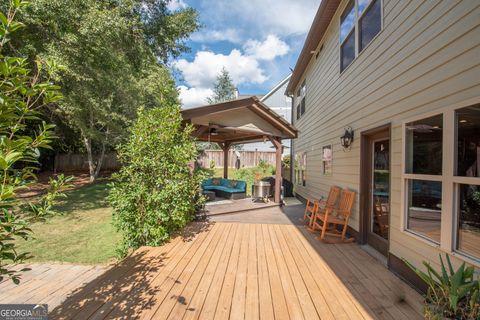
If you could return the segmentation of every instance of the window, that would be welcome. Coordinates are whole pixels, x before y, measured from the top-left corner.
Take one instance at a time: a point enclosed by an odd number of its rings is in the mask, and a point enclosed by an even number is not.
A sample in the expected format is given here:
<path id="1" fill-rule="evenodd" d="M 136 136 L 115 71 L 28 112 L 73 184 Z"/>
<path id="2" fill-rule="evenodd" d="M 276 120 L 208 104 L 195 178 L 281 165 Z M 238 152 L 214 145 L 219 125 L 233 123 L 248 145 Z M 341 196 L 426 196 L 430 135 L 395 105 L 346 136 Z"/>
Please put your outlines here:
<path id="1" fill-rule="evenodd" d="M 304 80 L 301 86 L 297 91 L 297 103 L 296 112 L 297 112 L 296 116 L 297 120 L 305 113 L 305 106 L 306 86 L 306 81 Z"/>
<path id="2" fill-rule="evenodd" d="M 462 109 L 456 111 L 457 133 L 457 176 L 476 177 L 480 177 L 480 106 L 475 106 Z"/>
<path id="3" fill-rule="evenodd" d="M 301 152 L 303 153 L 297 153 L 295 157 L 295 184 L 298 185 L 306 186 L 306 152 Z"/>
<path id="4" fill-rule="evenodd" d="M 436 176 L 442 174 L 443 115 L 438 115 L 432 117 L 412 122 L 406 124 L 406 173 L 411 174 L 407 182 L 407 229 L 430 240 L 439 243 L 440 237 L 442 198 L 442 182 Z"/>
<path id="5" fill-rule="evenodd" d="M 328 146 L 324 146 L 322 149 L 322 173 L 325 175 L 331 175 L 332 173 L 332 146 L 330 145 Z"/>
<path id="6" fill-rule="evenodd" d="M 352 62 L 355 57 L 355 9 L 354 2 L 350 2 L 341 18 L 340 34 L 341 54 L 341 69 L 342 71 Z"/>
<path id="7" fill-rule="evenodd" d="M 302 171 L 302 186 L 306 187 L 306 169 L 307 155 L 305 151 L 302 155 L 302 161 L 301 165 Z"/>
<path id="8" fill-rule="evenodd" d="M 405 183 L 405 205 L 405 229 L 438 244 L 448 252 L 455 251 L 464 256 L 480 262 L 480 193 L 480 104 L 454 110 L 450 110 L 438 115 L 405 124 L 405 171 L 403 175 Z M 444 134 L 452 131 L 451 135 Z"/>
<path id="9" fill-rule="evenodd" d="M 408 210 L 407 229 L 438 243 L 440 242 L 441 216 L 441 204 L 442 186 L 441 182 L 422 180 L 412 180 L 408 180 Z"/>
<path id="10" fill-rule="evenodd" d="M 343 71 L 355 58 L 372 40 L 380 31 L 382 27 L 382 14 L 381 12 L 382 0 L 356 0 L 350 2 L 345 9 L 340 20 L 340 63 L 341 71 Z M 359 47 L 357 49 L 357 42 Z"/>
<path id="11" fill-rule="evenodd" d="M 456 137 L 456 176 L 454 179 L 456 183 L 457 197 L 457 209 L 456 242 L 455 249 L 460 252 L 473 257 L 480 258 L 480 216 L 480 105 L 464 108 L 455 111 Z M 468 182 L 464 179 L 470 179 Z"/>
<path id="12" fill-rule="evenodd" d="M 406 167 L 407 173 L 417 174 L 438 175 L 442 175 L 442 138 L 443 116 L 441 115 L 436 116 L 409 123 L 406 125 L 407 134 L 406 139 L 407 143 L 406 156 Z"/>
<path id="13" fill-rule="evenodd" d="M 362 51 L 381 30 L 381 0 L 374 0 L 359 21 L 359 51 Z M 367 0 L 359 0 L 359 12 L 360 16 L 362 12 L 360 10 L 366 7 L 369 1 Z"/>

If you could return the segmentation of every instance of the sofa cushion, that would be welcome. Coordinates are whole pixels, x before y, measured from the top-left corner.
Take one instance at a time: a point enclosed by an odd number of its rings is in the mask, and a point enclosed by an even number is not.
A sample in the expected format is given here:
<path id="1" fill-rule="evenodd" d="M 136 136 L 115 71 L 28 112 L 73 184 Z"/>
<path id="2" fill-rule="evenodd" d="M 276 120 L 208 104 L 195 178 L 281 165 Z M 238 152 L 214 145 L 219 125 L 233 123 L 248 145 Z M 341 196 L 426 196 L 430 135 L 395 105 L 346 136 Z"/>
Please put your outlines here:
<path id="1" fill-rule="evenodd" d="M 208 179 L 207 179 L 201 182 L 203 183 L 201 184 L 202 186 L 203 187 L 212 185 L 212 179 L 210 178 Z"/>
<path id="2" fill-rule="evenodd" d="M 237 180 L 237 183 L 235 188 L 238 189 L 239 189 L 245 192 L 246 190 L 246 183 L 245 181 Z"/>

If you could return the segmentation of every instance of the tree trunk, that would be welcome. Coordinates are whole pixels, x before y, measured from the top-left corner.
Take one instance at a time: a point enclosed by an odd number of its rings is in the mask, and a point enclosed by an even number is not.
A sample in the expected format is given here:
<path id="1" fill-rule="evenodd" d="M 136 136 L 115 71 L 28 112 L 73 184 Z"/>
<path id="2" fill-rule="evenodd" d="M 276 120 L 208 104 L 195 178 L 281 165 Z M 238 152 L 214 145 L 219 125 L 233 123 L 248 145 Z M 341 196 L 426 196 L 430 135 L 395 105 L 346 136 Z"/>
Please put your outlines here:
<path id="1" fill-rule="evenodd" d="M 92 151 L 91 141 L 84 133 L 81 129 L 81 133 L 83 140 L 87 153 L 87 157 L 89 170 L 90 182 L 94 182 L 96 177 L 95 176 L 95 168 Z"/>
<path id="2" fill-rule="evenodd" d="M 97 179 L 100 172 L 101 168 L 102 167 L 105 154 L 106 145 L 106 141 L 105 140 L 102 144 L 102 146 L 101 153 L 96 166 L 94 175 L 94 179 L 95 181 L 96 177 Z"/>
<path id="3" fill-rule="evenodd" d="M 90 182 L 94 182 L 96 177 L 95 176 L 95 166 L 93 157 L 91 144 L 91 140 L 87 138 L 84 138 L 85 147 L 86 147 L 88 163 L 90 179 Z"/>

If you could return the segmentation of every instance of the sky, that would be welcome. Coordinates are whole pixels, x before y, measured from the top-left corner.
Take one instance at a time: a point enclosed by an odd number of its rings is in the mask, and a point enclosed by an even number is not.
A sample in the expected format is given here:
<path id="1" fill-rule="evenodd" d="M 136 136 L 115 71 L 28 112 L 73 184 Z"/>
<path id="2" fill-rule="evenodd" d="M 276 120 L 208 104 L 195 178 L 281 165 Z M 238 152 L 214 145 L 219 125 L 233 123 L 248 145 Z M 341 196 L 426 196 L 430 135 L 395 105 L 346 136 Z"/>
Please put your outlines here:
<path id="1" fill-rule="evenodd" d="M 187 43 L 191 50 L 172 62 L 172 66 L 179 71 L 175 77 L 184 109 L 207 104 L 205 99 L 213 94 L 212 89 L 217 75 L 223 67 L 227 69 L 240 93 L 256 95 L 265 94 L 288 75 L 294 67 L 320 2 L 319 0 L 172 0 L 169 5 L 172 11 L 190 6 L 197 10 L 202 28 L 193 34 Z"/>

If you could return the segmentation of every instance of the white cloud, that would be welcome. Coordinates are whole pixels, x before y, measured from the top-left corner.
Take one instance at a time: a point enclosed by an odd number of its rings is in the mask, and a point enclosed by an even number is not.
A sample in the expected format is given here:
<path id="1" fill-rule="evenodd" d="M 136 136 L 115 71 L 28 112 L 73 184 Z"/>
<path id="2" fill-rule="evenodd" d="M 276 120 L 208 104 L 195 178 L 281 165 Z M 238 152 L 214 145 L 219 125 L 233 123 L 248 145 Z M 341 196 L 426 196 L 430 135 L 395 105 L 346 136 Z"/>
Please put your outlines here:
<path id="1" fill-rule="evenodd" d="M 175 10 L 183 9 L 187 7 L 187 4 L 183 1 L 185 0 L 172 0 L 167 4 L 167 8 L 172 11 L 177 11 Z"/>
<path id="2" fill-rule="evenodd" d="M 235 1 L 233 6 L 231 0 L 201 0 L 199 6 L 202 12 L 208 12 L 208 20 L 203 21 L 215 29 L 221 29 L 222 26 L 230 26 L 233 22 L 236 27 L 240 28 L 250 36 L 257 35 L 279 34 L 286 35 L 297 33 L 306 33 L 309 29 L 315 14 L 319 6 L 320 1 L 316 0 L 264 0 L 251 2 L 251 0 L 239 0 Z"/>
<path id="3" fill-rule="evenodd" d="M 233 49 L 228 55 L 220 54 L 208 51 L 200 51 L 196 53 L 194 60 L 190 62 L 184 59 L 177 60 L 174 64 L 182 73 L 187 84 L 192 87 L 201 88 L 207 88 L 212 87 L 216 77 L 223 67 L 227 69 L 231 76 L 235 85 L 243 83 L 252 83 L 261 84 L 269 78 L 264 74 L 264 70 L 260 67 L 259 63 L 253 56 L 245 55 L 238 49 Z"/>
<path id="4" fill-rule="evenodd" d="M 261 42 L 257 40 L 249 40 L 245 43 L 244 47 L 245 53 L 259 60 L 264 60 L 269 61 L 273 60 L 277 57 L 285 55 L 289 52 L 290 48 L 287 43 L 281 40 L 275 35 L 268 35 L 265 41 Z"/>
<path id="5" fill-rule="evenodd" d="M 228 41 L 232 43 L 241 43 L 241 38 L 237 30 L 232 28 L 229 28 L 224 30 L 204 30 L 197 32 L 192 35 L 190 39 L 193 41 L 198 42 L 208 43 L 220 41 Z"/>
<path id="6" fill-rule="evenodd" d="M 185 109 L 201 106 L 207 104 L 207 98 L 213 95 L 213 91 L 209 88 L 203 89 L 205 88 L 189 88 L 185 86 L 181 85 L 181 86 L 177 87 L 182 104 L 182 108 Z"/>

